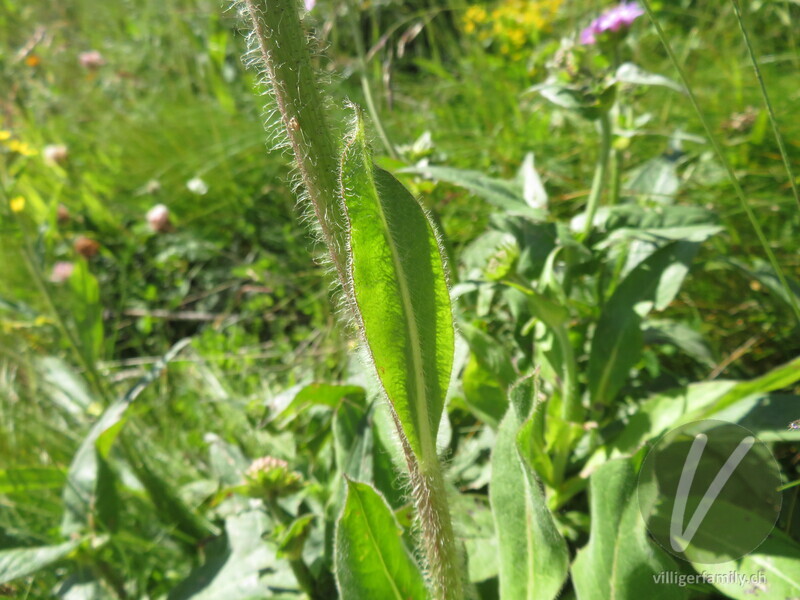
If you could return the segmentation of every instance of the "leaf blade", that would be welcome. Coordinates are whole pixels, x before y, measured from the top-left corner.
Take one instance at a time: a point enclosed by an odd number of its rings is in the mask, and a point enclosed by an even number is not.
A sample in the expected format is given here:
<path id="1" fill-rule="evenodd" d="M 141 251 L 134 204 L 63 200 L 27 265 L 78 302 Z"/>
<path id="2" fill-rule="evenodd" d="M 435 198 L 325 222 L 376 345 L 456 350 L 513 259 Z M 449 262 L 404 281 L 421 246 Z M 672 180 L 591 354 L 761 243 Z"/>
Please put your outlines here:
<path id="1" fill-rule="evenodd" d="M 435 453 L 435 442 L 450 378 L 454 349 L 454 328 L 442 250 L 432 224 L 411 194 L 389 173 L 374 166 L 367 146 L 362 122 L 359 117 L 342 156 L 341 173 L 341 190 L 349 224 L 350 275 L 358 322 L 380 382 L 396 413 L 412 450 L 419 456 Z"/>
<path id="2" fill-rule="evenodd" d="M 342 597 L 357 600 L 379 598 L 402 600 L 427 599 L 425 584 L 418 566 L 402 543 L 401 532 L 394 517 L 382 497 L 368 485 L 347 479 L 347 496 L 344 509 L 337 525 L 336 536 L 335 563 L 337 581 Z"/>

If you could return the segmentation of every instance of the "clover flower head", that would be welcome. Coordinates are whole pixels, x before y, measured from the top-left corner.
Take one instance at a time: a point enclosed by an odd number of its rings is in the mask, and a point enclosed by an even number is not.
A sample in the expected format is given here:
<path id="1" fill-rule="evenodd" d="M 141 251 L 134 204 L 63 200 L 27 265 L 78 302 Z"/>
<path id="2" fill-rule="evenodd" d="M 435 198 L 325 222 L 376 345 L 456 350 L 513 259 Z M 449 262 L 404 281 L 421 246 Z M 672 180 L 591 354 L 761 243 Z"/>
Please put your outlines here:
<path id="1" fill-rule="evenodd" d="M 148 211 L 146 215 L 146 219 L 151 230 L 158 233 L 168 232 L 171 226 L 169 209 L 163 204 L 157 204 Z"/>
<path id="2" fill-rule="evenodd" d="M 79 54 L 78 59 L 82 67 L 91 70 L 97 69 L 106 64 L 106 61 L 100 52 L 96 50 L 90 50 Z"/>
<path id="3" fill-rule="evenodd" d="M 60 144 L 46 145 L 42 151 L 42 156 L 47 163 L 54 164 L 62 164 L 67 161 L 69 154 L 68 148 L 64 145 Z"/>
<path id="4" fill-rule="evenodd" d="M 644 10 L 635 2 L 624 2 L 605 11 L 581 32 L 580 39 L 581 44 L 588 45 L 596 43 L 598 35 L 608 32 L 617 32 L 623 29 L 629 28 L 638 17 L 644 15 Z"/>
<path id="5" fill-rule="evenodd" d="M 59 261 L 54 264 L 51 274 L 50 279 L 51 282 L 60 284 L 66 282 L 72 274 L 74 270 L 74 263 L 63 261 Z"/>

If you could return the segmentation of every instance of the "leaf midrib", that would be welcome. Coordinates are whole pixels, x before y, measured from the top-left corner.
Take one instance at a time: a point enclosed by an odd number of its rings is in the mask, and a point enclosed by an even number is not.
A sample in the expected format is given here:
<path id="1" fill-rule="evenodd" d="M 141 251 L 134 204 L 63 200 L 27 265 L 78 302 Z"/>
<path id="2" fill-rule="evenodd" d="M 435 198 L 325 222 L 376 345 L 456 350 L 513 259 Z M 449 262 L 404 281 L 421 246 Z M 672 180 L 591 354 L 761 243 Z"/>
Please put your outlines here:
<path id="1" fill-rule="evenodd" d="M 424 379 L 424 367 L 421 352 L 420 336 L 414 313 L 409 290 L 407 284 L 406 273 L 399 255 L 375 182 L 373 169 L 371 165 L 367 165 L 367 177 L 374 193 L 386 240 L 392 255 L 392 260 L 397 273 L 397 277 L 406 328 L 409 337 L 415 387 L 418 400 L 415 404 L 417 417 L 417 426 L 420 437 L 420 444 L 423 455 L 433 449 L 435 454 L 435 448 L 432 444 L 428 406 L 427 390 Z M 410 405 L 413 400 L 409 398 Z"/>
<path id="2" fill-rule="evenodd" d="M 370 542 L 375 549 L 375 552 L 379 558 L 383 571 L 387 580 L 390 584 L 397 600 L 404 600 L 404 599 L 387 566 L 373 530 L 364 505 L 362 501 L 360 492 L 353 488 L 350 489 L 354 494 L 362 515 L 366 530 L 367 530 Z"/>

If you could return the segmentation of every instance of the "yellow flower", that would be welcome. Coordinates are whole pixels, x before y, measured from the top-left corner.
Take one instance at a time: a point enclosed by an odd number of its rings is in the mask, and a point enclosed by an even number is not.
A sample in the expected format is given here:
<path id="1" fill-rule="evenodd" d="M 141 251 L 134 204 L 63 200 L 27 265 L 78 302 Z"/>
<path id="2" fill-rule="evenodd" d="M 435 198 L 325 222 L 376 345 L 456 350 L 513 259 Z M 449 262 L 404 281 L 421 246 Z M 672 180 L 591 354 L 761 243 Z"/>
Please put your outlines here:
<path id="1" fill-rule="evenodd" d="M 6 130 L 0 130 L 0 141 L 3 141 L 8 140 L 11 136 L 11 132 Z"/>
<path id="2" fill-rule="evenodd" d="M 37 154 L 36 150 L 32 148 L 29 144 L 18 140 L 11 140 L 7 143 L 7 147 L 12 151 L 24 156 L 33 156 Z"/>
<path id="3" fill-rule="evenodd" d="M 12 212 L 19 213 L 23 211 L 25 207 L 25 198 L 22 196 L 18 196 L 11 199 L 9 203 L 11 208 Z"/>

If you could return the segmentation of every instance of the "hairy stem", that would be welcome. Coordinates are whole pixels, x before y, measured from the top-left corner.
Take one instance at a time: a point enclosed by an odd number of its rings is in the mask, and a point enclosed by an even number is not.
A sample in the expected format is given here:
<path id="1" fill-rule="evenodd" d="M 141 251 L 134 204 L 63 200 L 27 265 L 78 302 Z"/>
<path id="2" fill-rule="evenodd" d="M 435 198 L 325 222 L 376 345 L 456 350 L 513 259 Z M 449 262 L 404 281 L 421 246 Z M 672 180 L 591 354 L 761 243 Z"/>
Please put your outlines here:
<path id="1" fill-rule="evenodd" d="M 345 218 L 338 197 L 338 158 L 337 147 L 327 121 L 323 102 L 311 64 L 307 38 L 300 21 L 297 3 L 293 0 L 243 0 L 246 14 L 250 22 L 270 90 L 275 100 L 281 120 L 297 163 L 301 179 L 312 205 L 322 236 L 342 285 L 347 286 L 345 248 Z"/>
<path id="2" fill-rule="evenodd" d="M 434 600 L 463 600 L 464 590 L 462 572 L 462 562 L 453 531 L 445 482 L 434 444 L 424 450 L 425 457 L 417 458 L 405 438 L 400 421 L 390 404 L 390 409 L 403 449 L 411 479 L 413 494 L 420 530 L 425 563 Z"/>

